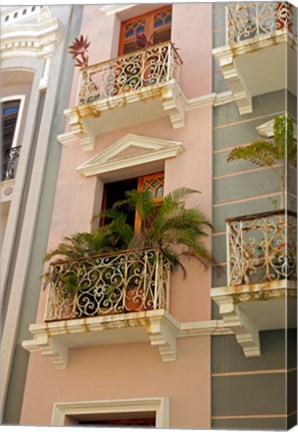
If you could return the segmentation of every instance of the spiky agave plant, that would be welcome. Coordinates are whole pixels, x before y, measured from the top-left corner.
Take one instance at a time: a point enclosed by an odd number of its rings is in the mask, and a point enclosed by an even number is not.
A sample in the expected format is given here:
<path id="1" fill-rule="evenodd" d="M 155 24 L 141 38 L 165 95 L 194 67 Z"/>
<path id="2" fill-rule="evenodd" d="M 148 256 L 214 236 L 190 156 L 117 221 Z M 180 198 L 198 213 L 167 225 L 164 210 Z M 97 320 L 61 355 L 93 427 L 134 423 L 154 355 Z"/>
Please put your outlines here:
<path id="1" fill-rule="evenodd" d="M 286 114 L 274 118 L 274 135 L 273 139 L 263 140 L 256 140 L 246 146 L 236 146 L 229 154 L 227 160 L 228 162 L 241 159 L 248 161 L 258 166 L 264 166 L 272 168 L 279 178 L 281 191 L 281 202 L 280 207 L 284 209 L 285 201 L 285 187 L 287 179 L 287 173 L 286 164 L 289 162 L 296 167 L 297 163 L 297 148 L 294 136 L 294 129 L 293 120 Z"/>

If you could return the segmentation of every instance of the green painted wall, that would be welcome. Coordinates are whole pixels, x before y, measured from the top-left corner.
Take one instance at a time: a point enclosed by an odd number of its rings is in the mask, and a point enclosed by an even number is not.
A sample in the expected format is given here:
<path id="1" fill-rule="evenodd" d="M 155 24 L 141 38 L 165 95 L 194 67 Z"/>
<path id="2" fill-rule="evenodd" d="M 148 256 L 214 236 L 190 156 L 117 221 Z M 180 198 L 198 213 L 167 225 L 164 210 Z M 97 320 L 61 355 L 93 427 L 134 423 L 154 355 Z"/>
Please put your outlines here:
<path id="1" fill-rule="evenodd" d="M 296 350 L 296 331 L 275 330 L 260 333 L 262 356 L 253 358 L 246 358 L 241 347 L 237 342 L 235 336 L 218 336 L 212 338 L 212 429 L 241 429 L 272 430 L 285 429 L 295 424 L 296 390 Z M 279 195 L 280 189 L 278 178 L 270 169 L 261 169 L 248 162 L 241 161 L 226 163 L 227 155 L 232 147 L 250 142 L 259 138 L 256 128 L 282 113 L 287 112 L 296 118 L 297 98 L 286 89 L 253 97 L 253 113 L 241 116 L 235 103 L 229 103 L 213 109 L 213 201 L 212 220 L 214 228 L 213 252 L 218 265 L 213 267 L 212 280 L 212 287 L 218 287 L 227 285 L 226 270 L 226 229 L 225 218 L 272 210 L 279 207 L 280 199 Z M 225 45 L 226 29 L 226 3 L 213 3 L 213 48 Z M 214 58 L 213 63 L 213 91 L 217 93 L 225 92 L 229 89 Z M 291 194 L 288 203 L 289 208 L 296 209 L 296 170 L 289 169 L 289 183 L 288 188 Z M 213 304 L 212 309 L 213 318 L 220 318 L 217 305 Z M 287 418 L 285 413 L 292 414 Z M 278 200 L 273 204 L 272 199 Z"/>

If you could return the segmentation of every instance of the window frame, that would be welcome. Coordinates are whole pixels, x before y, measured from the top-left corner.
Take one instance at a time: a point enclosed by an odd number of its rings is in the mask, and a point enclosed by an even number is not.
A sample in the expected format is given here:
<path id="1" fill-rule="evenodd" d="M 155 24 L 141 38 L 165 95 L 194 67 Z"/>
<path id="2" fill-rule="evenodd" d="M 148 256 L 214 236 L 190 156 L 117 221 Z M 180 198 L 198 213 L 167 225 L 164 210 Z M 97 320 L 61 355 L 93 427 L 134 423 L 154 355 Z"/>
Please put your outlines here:
<path id="1" fill-rule="evenodd" d="M 141 191 L 143 187 L 146 180 L 161 177 L 163 176 L 164 182 L 165 180 L 165 173 L 164 171 L 160 171 L 151 174 L 141 175 L 143 176 L 132 177 L 131 180 L 136 179 L 137 183 L 137 191 Z M 134 223 L 134 229 L 137 234 L 141 229 L 141 223 L 140 218 L 137 211 L 136 211 Z M 107 200 L 107 190 L 106 185 L 114 182 L 111 182 L 104 185 L 103 197 L 102 206 L 102 211 L 103 211 L 107 210 L 106 206 Z M 161 205 L 162 204 L 164 195 L 161 197 L 153 198 L 153 202 L 157 205 Z M 104 225 L 104 218 L 101 218 L 100 222 L 100 226 Z M 163 181 L 163 185 L 164 187 L 164 183 Z M 121 181 L 118 182 L 121 183 Z"/>
<path id="2" fill-rule="evenodd" d="M 152 397 L 148 398 L 121 399 L 111 400 L 85 401 L 53 403 L 53 408 L 51 426 L 65 426 L 65 421 L 67 416 L 70 416 L 84 414 L 104 414 L 115 413 L 115 414 L 131 412 L 155 412 L 155 416 L 156 422 L 155 427 L 164 429 L 169 428 L 169 397 Z"/>
<path id="3" fill-rule="evenodd" d="M 18 100 L 20 101 L 19 109 L 16 122 L 14 134 L 11 146 L 10 148 L 17 147 L 21 125 L 26 96 L 24 95 L 13 95 L 11 96 L 3 97 L 0 99 L 1 107 L 1 127 L 2 125 L 2 104 L 6 103 L 7 102 L 12 102 Z"/>
<path id="4" fill-rule="evenodd" d="M 125 25 L 129 24 L 141 19 L 145 19 L 145 29 L 144 33 L 149 41 L 150 36 L 154 33 L 154 17 L 156 14 L 169 9 L 171 10 L 171 18 L 172 16 L 172 5 L 168 3 L 168 5 L 155 9 L 143 14 L 134 17 L 123 21 L 121 23 L 119 41 L 118 52 L 118 56 L 127 55 L 131 54 L 137 50 L 128 53 L 124 53 L 124 49 L 125 43 L 135 41 L 135 35 L 131 39 L 125 39 Z M 172 21 L 169 28 L 172 30 Z"/>

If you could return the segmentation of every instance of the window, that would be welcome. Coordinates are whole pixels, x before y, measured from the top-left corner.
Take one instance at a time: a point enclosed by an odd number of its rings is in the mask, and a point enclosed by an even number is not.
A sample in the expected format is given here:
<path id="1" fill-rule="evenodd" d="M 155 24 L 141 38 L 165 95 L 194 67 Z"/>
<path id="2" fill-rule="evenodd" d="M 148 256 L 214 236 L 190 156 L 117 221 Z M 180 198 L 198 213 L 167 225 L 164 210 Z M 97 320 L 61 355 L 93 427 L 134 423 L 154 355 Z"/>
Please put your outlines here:
<path id="1" fill-rule="evenodd" d="M 78 425 L 78 421 L 82 422 L 84 420 L 91 421 L 126 420 L 135 420 L 148 419 L 148 423 L 153 423 L 153 419 L 156 428 L 169 428 L 169 398 L 163 397 L 153 397 L 149 398 L 127 399 L 98 401 L 83 401 L 55 403 L 53 409 L 52 426 L 73 426 Z M 150 424 L 145 426 L 154 426 Z"/>
<path id="2" fill-rule="evenodd" d="M 149 191 L 153 200 L 157 206 L 162 203 L 164 191 L 164 173 L 162 172 L 157 173 L 117 182 L 106 184 L 104 191 L 103 210 L 112 208 L 115 203 L 120 200 L 124 200 L 126 197 L 126 192 L 135 189 L 142 191 Z M 140 229 L 140 221 L 138 216 L 133 210 L 126 209 L 127 217 L 127 222 L 132 226 L 134 226 L 137 231 Z M 101 224 L 106 223 L 102 219 Z"/>
<path id="3" fill-rule="evenodd" d="M 140 49 L 136 42 L 136 35 L 144 33 L 147 39 L 152 41 L 155 44 L 170 41 L 171 37 L 172 10 L 171 6 L 167 6 L 123 22 L 121 26 L 119 50 L 119 55 L 126 54 Z"/>
<path id="4" fill-rule="evenodd" d="M 92 421 L 84 420 L 79 420 L 77 424 L 82 427 L 83 426 L 92 426 L 97 427 L 95 426 L 106 427 L 119 427 L 117 428 L 124 427 L 148 427 L 155 428 L 155 418 L 153 417 L 146 417 L 144 418 L 139 418 L 117 419 L 119 418 L 112 420 L 90 420 Z"/>
<path id="5" fill-rule="evenodd" d="M 1 181 L 10 179 L 14 178 L 16 161 L 19 155 L 19 147 L 16 146 L 15 139 L 16 128 L 19 112 L 21 100 L 17 100 L 12 100 L 1 103 L 1 124 L 2 126 L 1 131 L 2 153 L 3 155 L 2 162 Z"/>

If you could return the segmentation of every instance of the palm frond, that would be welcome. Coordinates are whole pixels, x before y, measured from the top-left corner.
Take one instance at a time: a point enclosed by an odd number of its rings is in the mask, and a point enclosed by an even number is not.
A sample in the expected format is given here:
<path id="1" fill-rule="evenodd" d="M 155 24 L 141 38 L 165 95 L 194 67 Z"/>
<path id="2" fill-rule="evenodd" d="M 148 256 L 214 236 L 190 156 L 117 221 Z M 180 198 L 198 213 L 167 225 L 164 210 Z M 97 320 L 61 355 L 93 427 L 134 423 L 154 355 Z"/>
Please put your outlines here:
<path id="1" fill-rule="evenodd" d="M 257 140 L 248 145 L 240 146 L 235 147 L 229 154 L 227 160 L 228 162 L 241 159 L 252 162 L 254 164 L 260 166 L 272 166 L 274 162 L 278 156 L 278 153 L 275 146 L 272 142 L 263 140 Z"/>

